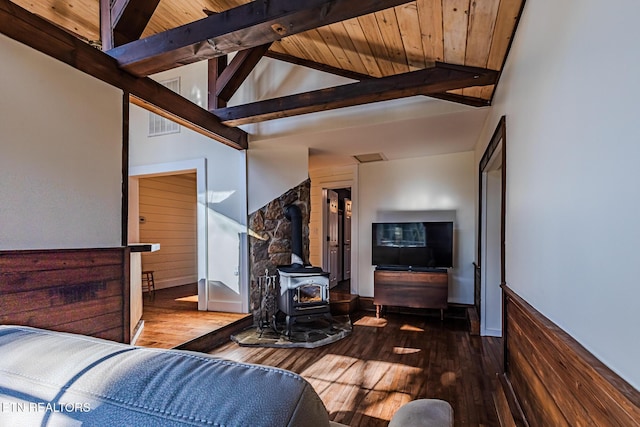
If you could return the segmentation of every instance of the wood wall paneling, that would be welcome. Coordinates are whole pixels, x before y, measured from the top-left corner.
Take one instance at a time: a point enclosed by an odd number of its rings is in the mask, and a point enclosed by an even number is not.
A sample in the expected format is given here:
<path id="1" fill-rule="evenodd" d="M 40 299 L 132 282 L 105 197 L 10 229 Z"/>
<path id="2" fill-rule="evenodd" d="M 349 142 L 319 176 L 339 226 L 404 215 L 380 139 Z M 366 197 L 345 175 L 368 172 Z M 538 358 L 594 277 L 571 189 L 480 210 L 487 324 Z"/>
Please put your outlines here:
<path id="1" fill-rule="evenodd" d="M 130 338 L 128 296 L 129 291 L 128 264 L 129 251 L 125 248 L 109 248 L 111 249 L 40 250 L 0 251 L 0 324 L 17 324 L 99 337 L 121 342 L 128 342 Z"/>
<path id="2" fill-rule="evenodd" d="M 160 288 L 187 284 L 197 282 L 197 200 L 196 173 L 144 178 L 139 179 L 139 208 L 140 216 L 145 218 L 144 222 L 140 224 L 140 242 L 160 243 L 160 251 L 142 254 L 142 270 L 154 270 L 156 287 Z"/>
<path id="3" fill-rule="evenodd" d="M 505 300 L 507 353 L 507 378 L 530 426 L 560 426 L 597 425 L 640 426 L 640 393 L 597 359 L 569 335 L 538 312 L 507 287 L 504 287 L 506 296 Z"/>

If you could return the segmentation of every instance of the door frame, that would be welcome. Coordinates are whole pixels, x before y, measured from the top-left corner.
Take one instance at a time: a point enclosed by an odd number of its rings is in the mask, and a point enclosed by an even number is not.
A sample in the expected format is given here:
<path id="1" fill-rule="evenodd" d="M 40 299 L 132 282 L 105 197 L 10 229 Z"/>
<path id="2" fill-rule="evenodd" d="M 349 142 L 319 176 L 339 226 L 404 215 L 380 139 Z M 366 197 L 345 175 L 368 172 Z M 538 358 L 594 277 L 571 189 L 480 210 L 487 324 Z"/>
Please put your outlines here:
<path id="1" fill-rule="evenodd" d="M 173 175 L 192 172 L 196 172 L 197 200 L 197 254 L 198 288 L 198 310 L 203 311 L 207 311 L 208 291 L 208 273 L 207 240 L 207 201 L 206 158 L 197 159 L 131 167 L 129 173 L 129 178 L 143 178 L 155 176 L 169 175 Z"/>
<path id="2" fill-rule="evenodd" d="M 485 220 L 486 212 L 485 199 L 484 195 L 486 190 L 485 185 L 485 175 L 495 163 L 497 160 L 494 155 L 500 155 L 501 173 L 501 185 L 500 192 L 501 196 L 500 217 L 500 286 L 505 286 L 505 267 L 506 207 L 506 172 L 507 168 L 506 155 L 506 117 L 502 116 L 482 157 L 479 163 L 478 172 L 478 182 L 479 186 L 478 197 L 477 262 L 476 268 L 482 272 L 483 246 L 485 229 Z M 477 280 L 474 291 L 474 303 L 480 317 L 481 326 L 483 323 L 483 316 L 486 315 L 482 311 L 483 302 L 480 300 L 484 294 L 484 284 L 482 281 L 483 274 L 479 274 L 480 280 Z M 502 309 L 502 334 L 506 329 L 504 311 Z M 502 297 L 502 305 L 504 305 Z"/>
<path id="3" fill-rule="evenodd" d="M 328 234 L 328 218 L 326 213 L 327 199 L 327 190 L 334 190 L 346 188 L 351 189 L 351 198 L 352 202 L 356 196 L 355 184 L 354 180 L 345 180 L 343 181 L 333 181 L 330 183 L 322 183 L 321 205 L 322 209 L 320 210 L 321 218 L 321 264 L 323 268 L 328 261 L 327 255 L 329 247 L 326 237 Z M 351 267 L 350 294 L 358 294 L 358 275 L 357 268 L 353 268 L 357 265 L 357 257 L 358 249 L 354 243 L 354 235 L 357 236 L 358 229 L 357 214 L 356 214 L 358 206 L 355 201 L 352 208 L 351 233 Z"/>

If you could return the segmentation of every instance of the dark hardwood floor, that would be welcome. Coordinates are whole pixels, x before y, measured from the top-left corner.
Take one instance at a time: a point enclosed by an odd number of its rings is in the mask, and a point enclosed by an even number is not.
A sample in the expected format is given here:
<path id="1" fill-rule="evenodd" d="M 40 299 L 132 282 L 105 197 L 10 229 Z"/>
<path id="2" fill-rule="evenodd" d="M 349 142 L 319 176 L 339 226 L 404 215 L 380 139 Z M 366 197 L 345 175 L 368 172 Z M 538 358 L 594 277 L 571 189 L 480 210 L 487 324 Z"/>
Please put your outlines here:
<path id="1" fill-rule="evenodd" d="M 245 347 L 229 342 L 209 352 L 232 360 L 276 366 L 299 373 L 311 383 L 321 397 L 333 420 L 355 427 L 386 426 L 394 413 L 404 403 L 421 398 L 437 398 L 447 400 L 454 407 L 455 426 L 498 426 L 492 398 L 495 377 L 502 364 L 502 339 L 469 335 L 467 321 L 450 317 L 441 322 L 439 317 L 401 314 L 388 314 L 385 318 L 377 319 L 372 311 L 353 315 L 353 332 L 349 337 L 332 344 L 314 349 L 284 349 Z M 145 295 L 143 320 L 146 326 L 135 344 L 149 347 L 170 348 L 220 328 L 246 316 L 242 314 L 213 312 L 197 312 L 195 284 L 156 291 L 153 299 Z"/>
<path id="2" fill-rule="evenodd" d="M 225 326 L 249 315 L 245 314 L 218 312 L 197 311 L 197 284 L 186 285 L 156 290 L 152 298 L 148 293 L 144 293 L 143 314 L 144 327 L 135 345 L 160 348 L 172 348 Z"/>
<path id="3" fill-rule="evenodd" d="M 386 426 L 394 413 L 403 404 L 419 398 L 439 398 L 449 402 L 454 407 L 455 426 L 497 426 L 498 422 L 492 399 L 495 377 L 502 364 L 502 339 L 469 335 L 467 322 L 461 319 L 439 318 L 413 315 L 391 314 L 378 320 L 373 313 L 364 313 L 355 321 L 352 335 L 335 343 L 314 349 L 296 349 L 241 347 L 231 341 L 209 353 L 237 361 L 275 366 L 299 373 L 311 383 L 322 399 L 333 420 L 355 427 Z"/>

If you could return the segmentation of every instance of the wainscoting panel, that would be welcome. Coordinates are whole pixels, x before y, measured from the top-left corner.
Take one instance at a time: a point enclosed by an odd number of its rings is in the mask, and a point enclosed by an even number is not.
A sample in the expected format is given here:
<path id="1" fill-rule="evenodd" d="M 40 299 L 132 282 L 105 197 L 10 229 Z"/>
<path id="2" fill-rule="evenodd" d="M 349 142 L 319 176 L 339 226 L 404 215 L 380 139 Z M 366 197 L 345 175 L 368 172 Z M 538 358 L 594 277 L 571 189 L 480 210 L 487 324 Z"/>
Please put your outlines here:
<path id="1" fill-rule="evenodd" d="M 121 342 L 130 342 L 129 319 L 129 294 L 128 249 L 124 248 L 100 249 L 0 251 L 0 324 L 17 324 L 99 337 Z"/>
<path id="2" fill-rule="evenodd" d="M 638 426 L 640 421 L 640 393 L 597 359 L 568 334 L 537 311 L 505 285 L 505 299 L 507 354 L 507 377 L 529 426 L 562 426 L 595 425 Z"/>

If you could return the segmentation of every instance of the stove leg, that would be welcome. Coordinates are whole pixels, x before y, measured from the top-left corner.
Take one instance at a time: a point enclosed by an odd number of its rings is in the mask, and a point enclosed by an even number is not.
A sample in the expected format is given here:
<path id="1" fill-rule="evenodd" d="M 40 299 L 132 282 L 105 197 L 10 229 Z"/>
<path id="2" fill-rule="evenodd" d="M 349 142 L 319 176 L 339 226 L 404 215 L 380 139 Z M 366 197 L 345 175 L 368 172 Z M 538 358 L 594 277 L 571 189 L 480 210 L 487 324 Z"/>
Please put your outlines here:
<path id="1" fill-rule="evenodd" d="M 324 313 L 323 317 L 329 322 L 329 326 L 330 328 L 333 324 L 333 318 L 330 312 L 326 313 Z"/>
<path id="2" fill-rule="evenodd" d="M 287 315 L 286 317 L 285 330 L 285 334 L 288 338 L 291 334 L 292 318 L 290 315 Z"/>

